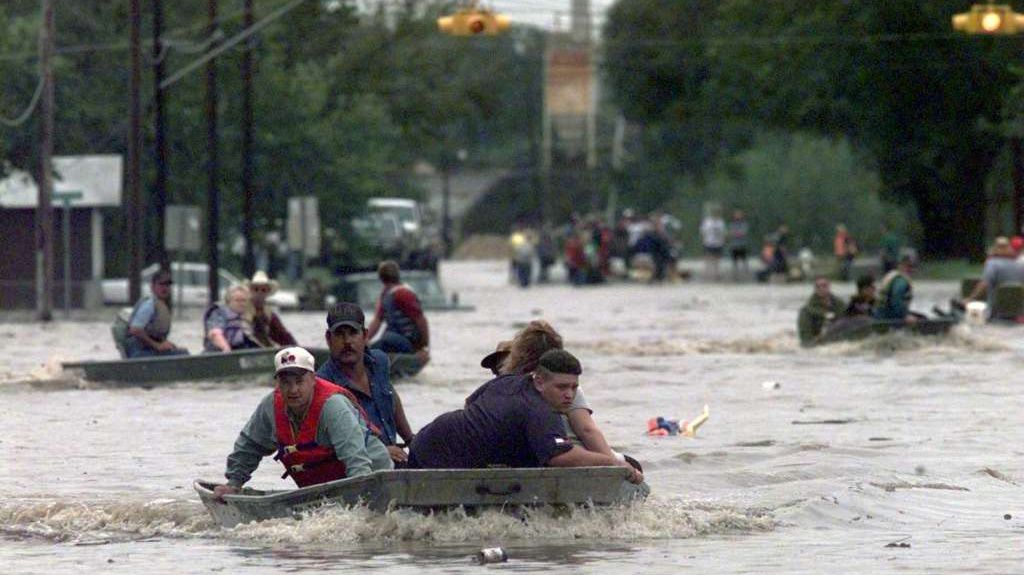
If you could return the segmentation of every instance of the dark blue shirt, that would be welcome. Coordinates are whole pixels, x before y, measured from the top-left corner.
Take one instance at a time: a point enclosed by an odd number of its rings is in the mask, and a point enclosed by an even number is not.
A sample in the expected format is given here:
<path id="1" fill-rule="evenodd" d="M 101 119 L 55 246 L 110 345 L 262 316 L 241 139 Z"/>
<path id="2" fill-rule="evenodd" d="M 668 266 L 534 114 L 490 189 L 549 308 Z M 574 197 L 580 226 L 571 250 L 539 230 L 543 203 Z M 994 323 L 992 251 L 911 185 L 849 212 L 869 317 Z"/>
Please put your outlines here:
<path id="1" fill-rule="evenodd" d="M 540 467 L 546 465 L 550 459 L 571 449 L 572 443 L 565 436 L 565 428 L 559 415 L 541 396 L 534 387 L 530 375 L 509 375 L 499 377 L 485 384 L 470 396 L 464 409 L 442 414 L 418 433 L 410 449 L 410 468 L 483 468 L 495 465 L 514 467 Z"/>
<path id="2" fill-rule="evenodd" d="M 318 376 L 346 388 L 355 395 L 372 423 L 378 427 L 383 435 L 382 439 L 386 445 L 396 444 L 397 428 L 395 420 L 394 391 L 389 379 L 389 358 L 383 351 L 369 349 L 365 352 L 363 361 L 368 373 L 370 388 L 370 396 L 352 386 L 352 382 L 342 371 L 333 358 L 324 363 L 317 372 Z"/>

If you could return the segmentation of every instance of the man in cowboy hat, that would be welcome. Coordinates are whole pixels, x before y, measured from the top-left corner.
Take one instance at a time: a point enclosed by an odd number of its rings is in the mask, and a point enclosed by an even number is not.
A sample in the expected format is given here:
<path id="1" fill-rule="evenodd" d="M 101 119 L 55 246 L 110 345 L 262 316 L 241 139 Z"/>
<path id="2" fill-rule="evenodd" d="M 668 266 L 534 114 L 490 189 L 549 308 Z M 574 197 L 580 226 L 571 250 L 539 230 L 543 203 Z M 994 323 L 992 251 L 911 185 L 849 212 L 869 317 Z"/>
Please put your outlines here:
<path id="1" fill-rule="evenodd" d="M 263 347 L 292 346 L 297 345 L 295 338 L 284 326 L 280 318 L 271 307 L 266 304 L 267 298 L 278 290 L 277 280 L 271 280 L 264 271 L 259 270 L 254 273 L 253 277 L 245 282 L 251 293 L 251 308 L 253 336 Z"/>

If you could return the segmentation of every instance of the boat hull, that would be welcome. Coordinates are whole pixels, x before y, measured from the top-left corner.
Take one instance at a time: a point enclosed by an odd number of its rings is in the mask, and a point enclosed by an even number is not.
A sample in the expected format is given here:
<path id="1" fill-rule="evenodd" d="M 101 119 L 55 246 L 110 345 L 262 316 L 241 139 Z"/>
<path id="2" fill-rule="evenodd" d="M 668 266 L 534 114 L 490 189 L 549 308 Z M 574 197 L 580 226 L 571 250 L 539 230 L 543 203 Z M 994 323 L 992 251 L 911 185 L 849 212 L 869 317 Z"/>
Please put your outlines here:
<path id="1" fill-rule="evenodd" d="M 273 359 L 278 349 L 251 349 L 220 353 L 207 353 L 194 355 L 155 357 L 102 361 L 75 362 L 62 364 L 65 371 L 87 381 L 106 384 L 131 386 L 186 381 L 220 380 L 247 377 L 269 377 L 274 371 Z M 423 366 L 415 356 L 410 354 L 397 354 L 392 356 L 391 373 L 393 378 L 412 376 L 419 372 Z M 329 358 L 328 349 L 310 349 L 318 366 Z"/>
<path id="2" fill-rule="evenodd" d="M 898 331 L 914 335 L 936 336 L 946 334 L 960 320 L 952 318 L 924 319 L 912 324 L 908 324 L 902 321 L 879 320 L 870 318 L 850 318 L 836 322 L 815 340 L 812 345 L 821 345 L 843 341 L 854 341 L 877 335 L 883 335 L 891 332 Z"/>
<path id="3" fill-rule="evenodd" d="M 364 505 L 378 513 L 393 508 L 407 508 L 425 511 L 461 507 L 472 509 L 554 505 L 605 505 L 625 503 L 646 497 L 650 489 L 644 484 L 636 485 L 626 481 L 628 471 L 620 467 L 588 467 L 584 468 L 522 468 L 411 470 L 380 471 L 366 476 L 335 481 L 303 488 L 277 491 L 243 490 L 241 494 L 225 496 L 223 503 L 213 496 L 214 483 L 197 480 L 193 485 L 203 503 L 217 522 L 227 528 L 245 522 L 287 517 L 300 517 L 304 512 L 326 505 Z"/>

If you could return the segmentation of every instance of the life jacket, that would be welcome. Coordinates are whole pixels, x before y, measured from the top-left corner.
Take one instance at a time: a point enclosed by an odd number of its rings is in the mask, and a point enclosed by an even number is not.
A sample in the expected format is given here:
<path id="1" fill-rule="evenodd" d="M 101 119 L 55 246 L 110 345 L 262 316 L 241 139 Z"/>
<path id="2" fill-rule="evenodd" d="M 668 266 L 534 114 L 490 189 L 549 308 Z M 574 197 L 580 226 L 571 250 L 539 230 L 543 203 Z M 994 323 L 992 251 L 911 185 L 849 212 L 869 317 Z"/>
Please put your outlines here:
<path id="1" fill-rule="evenodd" d="M 903 303 L 908 305 L 913 297 L 913 289 L 911 279 L 897 269 L 888 272 L 883 278 L 878 291 L 877 299 L 875 305 L 876 309 L 883 310 L 887 309 L 891 305 L 892 291 L 894 280 L 898 277 L 903 277 L 906 281 L 908 285 L 908 289 L 905 295 Z"/>
<path id="2" fill-rule="evenodd" d="M 146 300 L 153 300 L 154 306 L 154 314 L 144 329 L 147 335 L 155 341 L 160 342 L 167 340 L 171 327 L 171 309 L 164 301 L 145 295 L 128 313 L 125 309 L 118 313 L 111 327 L 111 331 L 116 347 L 121 353 L 122 357 L 126 357 L 126 345 L 129 338 L 134 337 L 130 333 L 130 325 L 141 306 Z"/>
<path id="3" fill-rule="evenodd" d="M 387 326 L 387 330 L 396 332 L 407 338 L 415 349 L 419 344 L 421 339 L 421 335 L 414 321 L 399 308 L 394 300 L 394 295 L 398 290 L 403 289 L 411 290 L 412 289 L 402 283 L 389 288 L 385 288 L 381 296 L 381 306 Z"/>
<path id="4" fill-rule="evenodd" d="M 251 334 L 251 324 L 242 315 L 235 312 L 225 305 L 215 304 L 207 309 L 203 317 L 204 330 L 209 317 L 218 309 L 222 310 L 226 323 L 223 329 L 224 336 L 232 350 L 259 346 L 258 342 Z M 208 351 L 221 351 L 209 339 L 208 335 L 204 335 L 204 348 Z"/>
<path id="5" fill-rule="evenodd" d="M 300 488 L 348 477 L 345 464 L 337 459 L 333 446 L 322 446 L 316 443 L 317 431 L 323 406 L 329 398 L 335 394 L 343 394 L 359 412 L 362 421 L 366 423 L 369 434 L 379 435 L 379 431 L 373 425 L 353 394 L 344 388 L 317 377 L 312 399 L 305 417 L 300 424 L 297 438 L 293 432 L 283 396 L 278 388 L 274 393 L 274 413 L 278 451 L 274 459 L 281 461 L 285 468 L 282 478 L 290 476 Z"/>

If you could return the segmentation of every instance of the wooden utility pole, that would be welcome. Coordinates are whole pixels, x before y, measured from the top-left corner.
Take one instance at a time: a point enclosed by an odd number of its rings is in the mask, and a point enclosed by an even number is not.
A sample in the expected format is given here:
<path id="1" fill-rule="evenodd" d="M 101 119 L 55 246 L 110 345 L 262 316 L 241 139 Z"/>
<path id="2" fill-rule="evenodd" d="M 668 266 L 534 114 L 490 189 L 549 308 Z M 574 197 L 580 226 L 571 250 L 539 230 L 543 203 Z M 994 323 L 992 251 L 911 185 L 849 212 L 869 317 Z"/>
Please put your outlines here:
<path id="1" fill-rule="evenodd" d="M 1024 151 L 1024 145 L 1022 145 L 1022 138 L 1015 136 L 1010 139 L 1010 147 L 1012 158 L 1013 205 L 1013 227 L 1011 235 L 1019 235 L 1024 233 L 1024 157 L 1021 156 Z"/>
<path id="2" fill-rule="evenodd" d="M 255 192 L 253 188 L 253 114 L 252 57 L 254 42 L 253 37 L 248 37 L 242 56 L 241 72 L 243 85 L 242 98 L 242 139 L 241 143 L 243 208 L 242 230 L 245 247 L 243 263 L 243 271 L 246 277 L 251 277 L 255 271 L 255 263 L 253 239 L 253 203 Z M 254 25 L 252 0 L 244 0 L 244 26 L 247 31 Z"/>
<path id="3" fill-rule="evenodd" d="M 155 255 L 162 268 L 169 269 L 170 265 L 165 243 L 166 207 L 168 202 L 167 187 L 168 174 L 167 167 L 165 92 L 160 86 L 165 76 L 165 55 L 162 41 L 163 19 L 163 0 L 152 0 L 152 34 L 153 42 L 152 49 L 154 80 L 154 113 L 156 178 L 154 184 L 152 200 L 156 216 L 153 229 L 156 248 Z"/>
<path id="4" fill-rule="evenodd" d="M 141 52 L 140 41 L 141 23 L 140 0 L 129 0 L 130 29 L 130 68 L 129 105 L 128 164 L 126 209 L 128 261 L 129 302 L 137 302 L 141 295 L 142 230 L 143 226 L 141 204 L 140 168 L 142 143 L 140 87 L 141 81 Z"/>
<path id="5" fill-rule="evenodd" d="M 211 305 L 217 301 L 219 288 L 218 274 L 219 268 L 219 204 L 218 147 L 216 58 L 210 58 L 206 64 L 206 86 L 205 113 L 207 128 L 207 161 L 208 185 L 207 210 L 207 253 L 208 275 L 208 303 Z M 207 51 L 212 52 L 217 49 L 219 42 L 214 38 L 217 28 L 217 0 L 208 0 L 208 24 L 207 33 L 210 40 Z"/>
<path id="6" fill-rule="evenodd" d="M 54 118 L 54 80 L 52 66 L 52 57 L 54 49 L 54 11 L 52 0 L 42 0 L 42 27 L 40 35 L 40 65 L 43 76 L 43 85 L 40 103 L 40 144 L 38 173 L 36 179 L 39 189 L 35 231 L 37 251 L 36 265 L 37 271 L 37 318 L 41 321 L 52 321 L 54 276 L 53 225 L 52 194 L 53 190 L 52 169 Z"/>

